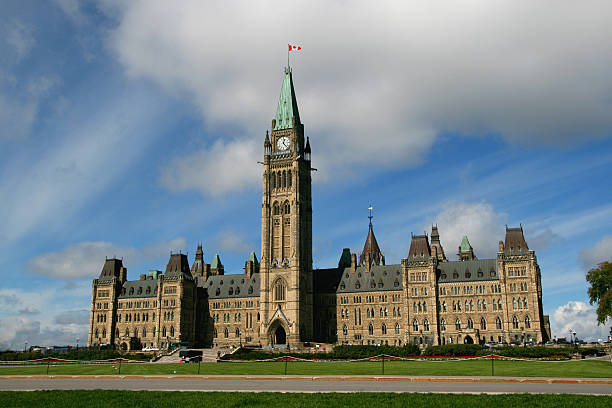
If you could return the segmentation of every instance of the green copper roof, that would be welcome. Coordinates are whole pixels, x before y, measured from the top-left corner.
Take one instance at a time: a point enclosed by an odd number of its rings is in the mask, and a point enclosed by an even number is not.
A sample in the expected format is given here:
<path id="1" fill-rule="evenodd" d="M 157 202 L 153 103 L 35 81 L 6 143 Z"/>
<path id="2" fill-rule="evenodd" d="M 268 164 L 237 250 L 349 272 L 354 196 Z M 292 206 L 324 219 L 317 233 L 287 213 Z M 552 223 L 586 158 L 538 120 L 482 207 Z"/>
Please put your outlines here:
<path id="1" fill-rule="evenodd" d="M 218 254 L 215 254 L 211 264 L 211 269 L 218 269 L 223 267 L 222 262 L 221 264 L 220 258 Z"/>
<path id="2" fill-rule="evenodd" d="M 469 252 L 471 247 L 471 246 L 466 235 L 464 235 L 461 243 L 460 248 L 461 252 Z"/>
<path id="3" fill-rule="evenodd" d="M 256 255 L 254 251 L 252 251 L 249 256 L 248 261 L 251 261 L 255 263 L 256 265 L 258 262 Z"/>
<path id="4" fill-rule="evenodd" d="M 300 122 L 298 107 L 292 80 L 292 73 L 290 68 L 286 68 L 285 70 L 283 82 L 275 118 L 276 122 L 275 128 L 272 130 L 292 129 L 292 118 L 295 117 L 296 124 Z"/>

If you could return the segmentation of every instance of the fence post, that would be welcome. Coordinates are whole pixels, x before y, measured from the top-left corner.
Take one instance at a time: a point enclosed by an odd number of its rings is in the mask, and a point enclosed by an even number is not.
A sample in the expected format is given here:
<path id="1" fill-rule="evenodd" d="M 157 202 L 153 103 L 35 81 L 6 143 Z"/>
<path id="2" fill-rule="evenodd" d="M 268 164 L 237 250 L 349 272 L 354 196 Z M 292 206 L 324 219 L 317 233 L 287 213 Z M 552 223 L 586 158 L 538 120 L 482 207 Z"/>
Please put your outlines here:
<path id="1" fill-rule="evenodd" d="M 494 376 L 494 358 L 495 357 L 491 356 L 491 376 Z"/>
<path id="2" fill-rule="evenodd" d="M 284 374 L 286 377 L 287 373 L 287 358 L 285 355 L 284 359 L 285 361 L 284 370 Z"/>
<path id="3" fill-rule="evenodd" d="M 120 376 L 121 372 L 121 366 L 122 360 L 123 359 L 119 358 L 119 373 L 118 373 Z"/>
<path id="4" fill-rule="evenodd" d="M 382 375 L 384 375 L 385 374 L 384 367 L 385 356 L 383 353 L 382 358 Z"/>
<path id="5" fill-rule="evenodd" d="M 46 375 L 50 374 L 49 373 L 49 369 L 50 361 L 48 358 L 47 363 L 48 363 L 47 366 Z"/>

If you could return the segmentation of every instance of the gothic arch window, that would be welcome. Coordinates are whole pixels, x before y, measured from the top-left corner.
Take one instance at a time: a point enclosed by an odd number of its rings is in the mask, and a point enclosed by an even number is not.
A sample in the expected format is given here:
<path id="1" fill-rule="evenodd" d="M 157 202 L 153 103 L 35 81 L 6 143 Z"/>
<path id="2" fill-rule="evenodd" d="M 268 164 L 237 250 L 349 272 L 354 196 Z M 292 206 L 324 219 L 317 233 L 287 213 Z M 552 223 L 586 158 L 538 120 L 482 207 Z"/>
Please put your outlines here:
<path id="1" fill-rule="evenodd" d="M 138 296 L 139 295 L 142 294 L 142 287 L 139 287 L 137 291 Z"/>
<path id="2" fill-rule="evenodd" d="M 282 174 L 282 186 L 284 189 L 287 185 L 287 178 L 286 171 L 283 171 Z"/>
<path id="3" fill-rule="evenodd" d="M 457 318 L 455 323 L 456 329 L 457 330 L 461 330 L 461 322 L 459 318 Z"/>
<path id="4" fill-rule="evenodd" d="M 448 311 L 447 310 L 447 306 L 446 301 L 443 301 L 442 306 L 444 312 Z"/>
<path id="5" fill-rule="evenodd" d="M 423 312 L 427 312 L 427 306 L 426 302 L 423 302 L 423 307 L 422 305 L 423 309 Z"/>
<path id="6" fill-rule="evenodd" d="M 523 298 L 523 307 L 526 308 L 527 308 L 527 299 L 525 298 Z"/>
<path id="7" fill-rule="evenodd" d="M 129 337 L 129 328 L 126 327 L 124 335 L 125 337 Z"/>
<path id="8" fill-rule="evenodd" d="M 233 295 L 234 290 L 233 289 L 231 286 L 228 291 L 229 295 Z"/>
<path id="9" fill-rule="evenodd" d="M 146 337 L 147 335 L 146 327 L 145 326 L 142 330 L 142 337 Z"/>
<path id="10" fill-rule="evenodd" d="M 425 319 L 423 323 L 424 329 L 425 331 L 429 331 L 430 329 L 430 327 L 428 319 Z"/>
<path id="11" fill-rule="evenodd" d="M 373 330 L 373 325 L 370 323 L 368 327 L 368 331 L 369 335 L 373 335 L 374 329 Z"/>
<path id="12" fill-rule="evenodd" d="M 486 321 L 483 316 L 480 321 L 480 329 L 482 330 L 486 330 Z"/>
<path id="13" fill-rule="evenodd" d="M 348 330 L 346 325 L 344 325 L 342 331 L 343 331 L 343 335 L 346 336 L 348 334 Z"/>
<path id="14" fill-rule="evenodd" d="M 471 318 L 468 318 L 467 323 L 467 328 L 469 329 L 473 329 L 473 322 Z"/>
<path id="15" fill-rule="evenodd" d="M 396 323 L 395 326 L 395 334 L 398 334 L 399 336 L 400 332 L 400 327 L 399 323 Z"/>
<path id="16" fill-rule="evenodd" d="M 440 323 L 441 331 L 445 331 L 446 329 L 446 323 L 445 319 L 442 319 Z"/>
<path id="17" fill-rule="evenodd" d="M 227 338 L 229 337 L 229 331 L 227 327 L 224 330 L 224 337 Z"/>
<path id="18" fill-rule="evenodd" d="M 419 324 L 417 320 L 415 318 L 413 321 L 413 330 L 416 332 L 418 332 L 419 328 Z"/>
<path id="19" fill-rule="evenodd" d="M 240 293 L 240 288 L 238 287 L 236 287 L 235 292 L 236 295 L 239 295 Z"/>
<path id="20" fill-rule="evenodd" d="M 465 278 L 469 278 L 471 277 L 471 273 L 470 273 L 469 269 L 466 269 L 465 274 Z"/>
<path id="21" fill-rule="evenodd" d="M 519 322 L 517 317 L 515 316 L 514 316 L 512 321 L 513 325 L 513 329 L 518 329 L 519 327 Z"/>
<path id="22" fill-rule="evenodd" d="M 253 292 L 253 287 L 251 286 L 249 286 L 248 290 L 248 294 L 252 294 Z"/>
<path id="23" fill-rule="evenodd" d="M 275 189 L 276 187 L 276 177 L 274 172 L 271 173 L 270 181 L 270 185 L 271 189 Z"/>
<path id="24" fill-rule="evenodd" d="M 483 277 L 483 273 L 482 269 L 479 268 L 477 274 L 478 277 L 481 278 Z"/>
<path id="25" fill-rule="evenodd" d="M 482 309 L 482 305 L 481 300 L 478 300 L 477 303 L 477 310 L 481 311 L 480 310 Z"/>
<path id="26" fill-rule="evenodd" d="M 286 215 L 290 214 L 290 205 L 288 201 L 285 201 L 284 205 L 283 206 L 283 213 Z"/>
<path id="27" fill-rule="evenodd" d="M 531 321 L 529 316 L 525 316 L 525 320 L 524 318 L 525 323 L 525 327 L 527 328 L 531 328 Z"/>
<path id="28" fill-rule="evenodd" d="M 174 328 L 172 325 L 170 328 L 170 337 L 174 337 Z"/>
<path id="29" fill-rule="evenodd" d="M 217 288 L 215 294 L 216 292 L 216 296 L 219 296 L 220 294 L 220 288 Z"/>
<path id="30" fill-rule="evenodd" d="M 235 332 L 235 336 L 238 337 L 240 337 L 240 332 L 239 328 L 236 328 Z"/>
<path id="31" fill-rule="evenodd" d="M 513 298 L 513 309 L 516 309 L 517 307 L 517 302 L 515 298 Z"/>
<path id="32" fill-rule="evenodd" d="M 151 287 L 149 286 L 147 286 L 146 290 L 146 294 L 150 294 L 151 292 Z"/>
<path id="33" fill-rule="evenodd" d="M 496 329 L 502 329 L 502 323 L 500 318 L 498 316 L 496 319 Z"/>
<path id="34" fill-rule="evenodd" d="M 279 279 L 275 282 L 274 287 L 274 300 L 277 301 L 284 301 L 285 299 L 286 285 L 284 281 L 285 280 Z"/>
<path id="35" fill-rule="evenodd" d="M 383 335 L 386 335 L 387 333 L 387 329 L 386 324 L 383 323 L 381 327 L 381 331 Z"/>
<path id="36" fill-rule="evenodd" d="M 394 287 L 399 287 L 399 280 L 397 279 L 395 279 L 394 283 Z"/>
<path id="37" fill-rule="evenodd" d="M 279 202 L 274 202 L 273 207 L 273 215 L 280 215 L 280 207 L 278 203 Z"/>
<path id="38" fill-rule="evenodd" d="M 99 332 L 97 328 L 95 330 L 95 336 L 96 338 L 99 337 Z"/>
<path id="39" fill-rule="evenodd" d="M 287 174 L 287 179 L 288 187 L 292 187 L 292 173 L 290 169 Z"/>
<path id="40" fill-rule="evenodd" d="M 370 318 L 370 309 L 368 308 L 366 309 L 367 313 L 367 318 Z"/>
<path id="41" fill-rule="evenodd" d="M 134 288 L 132 288 L 134 287 L 130 288 L 129 294 L 132 295 L 134 294 Z"/>

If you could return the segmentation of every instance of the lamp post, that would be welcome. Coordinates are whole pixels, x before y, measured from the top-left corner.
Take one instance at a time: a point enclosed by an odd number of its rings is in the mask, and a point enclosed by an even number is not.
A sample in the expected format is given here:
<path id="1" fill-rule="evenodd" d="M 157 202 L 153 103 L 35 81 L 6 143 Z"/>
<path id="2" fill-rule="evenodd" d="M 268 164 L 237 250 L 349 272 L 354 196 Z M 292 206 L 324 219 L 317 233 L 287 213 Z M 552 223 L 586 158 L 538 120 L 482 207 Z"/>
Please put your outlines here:
<path id="1" fill-rule="evenodd" d="M 24 352 L 26 352 L 27 348 L 28 341 L 26 340 L 24 343 Z"/>
<path id="2" fill-rule="evenodd" d="M 79 340 L 81 339 L 77 338 L 76 339 L 76 349 L 78 352 L 79 348 Z"/>

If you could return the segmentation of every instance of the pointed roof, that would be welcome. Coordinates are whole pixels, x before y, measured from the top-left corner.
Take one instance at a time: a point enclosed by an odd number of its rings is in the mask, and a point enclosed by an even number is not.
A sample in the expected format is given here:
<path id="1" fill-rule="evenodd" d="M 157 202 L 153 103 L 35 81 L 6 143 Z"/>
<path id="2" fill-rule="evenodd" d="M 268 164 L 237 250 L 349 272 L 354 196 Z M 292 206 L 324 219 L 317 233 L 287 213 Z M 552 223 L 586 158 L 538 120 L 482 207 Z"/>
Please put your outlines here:
<path id="1" fill-rule="evenodd" d="M 460 246 L 460 251 L 463 252 L 470 252 L 471 247 L 472 248 L 469 242 L 467 235 L 464 235 Z"/>
<path id="2" fill-rule="evenodd" d="M 252 261 L 253 262 L 256 264 L 258 264 L 258 261 L 256 255 L 254 251 L 252 251 L 249 256 L 248 261 Z"/>
<path id="3" fill-rule="evenodd" d="M 517 228 L 510 228 L 506 227 L 506 235 L 505 239 L 504 252 L 525 252 L 529 250 L 529 248 L 525 240 L 522 225 Z"/>
<path id="4" fill-rule="evenodd" d="M 216 269 L 223 268 L 223 266 L 220 260 L 220 258 L 218 254 L 215 254 L 211 264 L 211 269 Z"/>
<path id="5" fill-rule="evenodd" d="M 275 117 L 276 123 L 273 130 L 292 129 L 292 118 L 295 117 L 295 123 L 298 124 L 300 123 L 299 113 L 292 78 L 292 72 L 290 68 L 285 68 L 283 81 Z"/>
<path id="6" fill-rule="evenodd" d="M 381 251 L 379 247 L 373 231 L 373 227 L 370 221 L 368 235 L 365 242 L 364 247 L 359 259 L 359 263 L 362 264 L 365 262 L 367 256 L 369 255 L 371 260 L 373 264 L 380 265 L 384 265 L 384 256 Z"/>

